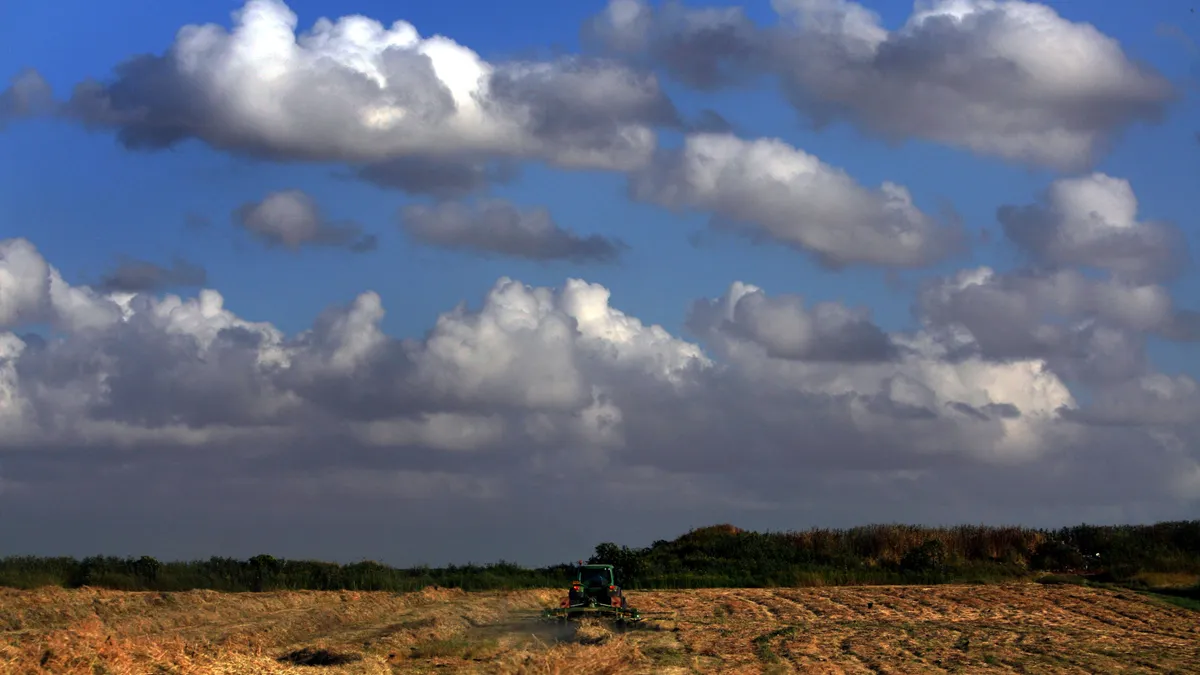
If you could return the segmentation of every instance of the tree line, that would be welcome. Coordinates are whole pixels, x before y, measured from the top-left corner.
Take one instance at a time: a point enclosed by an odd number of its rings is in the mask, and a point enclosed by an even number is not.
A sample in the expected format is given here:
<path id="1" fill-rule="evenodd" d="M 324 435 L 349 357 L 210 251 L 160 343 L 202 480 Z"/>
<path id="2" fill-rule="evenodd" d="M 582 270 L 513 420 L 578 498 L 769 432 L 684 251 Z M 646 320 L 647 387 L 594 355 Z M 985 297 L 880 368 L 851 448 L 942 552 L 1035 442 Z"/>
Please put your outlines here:
<path id="1" fill-rule="evenodd" d="M 1048 574 L 1075 575 L 1115 583 L 1136 584 L 1144 574 L 1200 574 L 1200 520 L 1139 525 L 1105 526 L 1082 525 L 1052 530 L 1015 527 L 965 526 L 938 528 L 904 525 L 875 525 L 843 529 L 815 529 L 793 532 L 753 532 L 722 524 L 693 530 L 675 539 L 657 541 L 647 547 L 633 548 L 606 541 L 596 546 L 588 562 L 615 565 L 621 586 L 630 589 L 791 586 L 1004 581 Z M 31 588 L 48 585 L 75 588 L 87 586 L 127 590 L 181 591 L 201 588 L 222 591 L 337 590 L 409 592 L 429 586 L 456 587 L 467 591 L 563 587 L 575 572 L 571 563 L 529 569 L 509 562 L 428 567 L 397 568 L 370 561 L 345 564 L 308 560 L 286 560 L 263 554 L 244 560 L 218 557 L 186 562 L 163 562 L 150 557 L 91 556 L 87 558 L 11 556 L 0 559 L 0 586 Z"/>

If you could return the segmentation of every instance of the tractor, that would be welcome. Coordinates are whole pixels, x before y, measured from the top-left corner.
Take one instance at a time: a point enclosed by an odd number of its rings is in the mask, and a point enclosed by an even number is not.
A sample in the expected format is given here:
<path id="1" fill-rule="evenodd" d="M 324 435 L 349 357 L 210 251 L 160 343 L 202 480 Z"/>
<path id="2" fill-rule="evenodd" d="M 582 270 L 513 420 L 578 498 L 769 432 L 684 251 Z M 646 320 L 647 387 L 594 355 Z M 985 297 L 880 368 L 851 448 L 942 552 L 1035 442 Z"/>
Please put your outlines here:
<path id="1" fill-rule="evenodd" d="M 638 610 L 630 607 L 620 587 L 617 585 L 613 566 L 606 564 L 585 564 L 579 560 L 574 579 L 566 597 L 561 600 L 559 607 L 544 610 L 543 617 L 563 621 L 590 616 L 613 619 L 620 623 L 637 622 L 643 620 Z"/>

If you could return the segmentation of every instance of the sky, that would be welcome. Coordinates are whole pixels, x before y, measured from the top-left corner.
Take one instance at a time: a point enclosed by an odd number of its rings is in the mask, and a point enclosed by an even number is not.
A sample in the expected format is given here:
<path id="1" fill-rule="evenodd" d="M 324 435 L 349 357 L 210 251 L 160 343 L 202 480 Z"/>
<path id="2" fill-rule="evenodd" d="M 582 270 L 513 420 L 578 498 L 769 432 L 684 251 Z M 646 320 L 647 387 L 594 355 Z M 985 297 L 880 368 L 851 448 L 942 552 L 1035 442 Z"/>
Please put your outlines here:
<path id="1" fill-rule="evenodd" d="M 0 555 L 152 555 L 166 560 L 258 555 L 407 565 L 507 561 L 538 565 L 586 557 L 601 540 L 640 546 L 716 522 L 772 531 L 882 523 L 1068 525 L 1200 518 L 1200 277 L 1196 270 L 1200 126 L 1196 96 L 1200 20 L 1185 0 L 1115 3 L 928 0 L 911 3 L 787 0 L 730 5 L 630 0 L 405 3 L 250 0 L 94 3 L 8 4 L 0 20 L 0 288 Z"/>

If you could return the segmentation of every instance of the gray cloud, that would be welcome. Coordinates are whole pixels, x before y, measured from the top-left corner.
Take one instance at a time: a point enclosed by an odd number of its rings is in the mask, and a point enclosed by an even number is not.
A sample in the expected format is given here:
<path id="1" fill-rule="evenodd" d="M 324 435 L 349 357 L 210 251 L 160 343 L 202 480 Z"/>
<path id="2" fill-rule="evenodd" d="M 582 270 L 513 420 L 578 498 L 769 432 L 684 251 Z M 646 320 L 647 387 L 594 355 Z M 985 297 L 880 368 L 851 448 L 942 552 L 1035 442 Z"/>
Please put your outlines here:
<path id="1" fill-rule="evenodd" d="M 1200 336 L 1193 311 L 1177 308 L 1164 287 L 1090 278 L 1075 270 L 998 273 L 986 266 L 924 283 L 913 307 L 927 328 L 942 335 L 958 354 L 970 354 L 989 359 L 1040 358 L 1064 378 L 1089 382 L 1118 382 L 1143 374 L 1148 366 L 1144 354 L 1146 336 L 1151 335 L 1173 340 L 1191 341 Z"/>
<path id="2" fill-rule="evenodd" d="M 522 210 L 504 200 L 491 200 L 472 206 L 453 203 L 443 203 L 432 207 L 417 205 L 406 206 L 400 210 L 400 225 L 405 232 L 419 242 L 434 246 L 542 260 L 564 259 L 579 262 L 613 262 L 628 247 L 621 240 L 597 235 L 584 237 L 558 225 L 545 208 Z"/>
<path id="3" fill-rule="evenodd" d="M 747 18 L 741 7 L 711 7 L 690 9 L 676 0 L 668 0 L 656 11 L 640 0 L 611 0 L 603 12 L 585 22 L 582 32 L 585 43 L 602 47 L 632 59 L 644 66 L 662 66 L 674 78 L 694 88 L 706 90 L 743 84 L 769 67 L 771 56 L 760 29 Z"/>
<path id="4" fill-rule="evenodd" d="M 52 89 L 40 74 L 33 70 L 27 68 L 13 77 L 8 88 L 0 91 L 0 130 L 4 129 L 11 121 L 42 115 L 53 109 L 54 103 Z"/>
<path id="5" fill-rule="evenodd" d="M 723 297 L 715 300 L 698 300 L 692 306 L 687 322 L 688 328 L 699 335 L 745 340 L 761 346 L 767 356 L 774 358 L 819 361 L 884 361 L 895 357 L 899 354 L 887 334 L 872 322 L 868 312 L 851 310 L 836 303 L 818 303 L 809 310 L 800 296 L 790 295 L 770 297 L 757 287 L 735 282 Z"/>
<path id="6" fill-rule="evenodd" d="M 123 259 L 117 267 L 103 275 L 96 286 L 98 290 L 109 291 L 145 292 L 181 286 L 201 286 L 207 282 L 207 272 L 203 267 L 180 258 L 175 258 L 169 268 L 156 263 L 135 259 Z"/>
<path id="7" fill-rule="evenodd" d="M 611 0 L 606 10 L 588 21 L 583 32 L 613 52 L 643 63 L 656 63 L 681 82 L 702 89 L 746 82 L 763 73 L 777 77 L 788 99 L 803 117 L 818 126 L 842 119 L 873 135 L 892 140 L 920 138 L 1027 165 L 1077 170 L 1092 166 L 1124 129 L 1137 122 L 1158 122 L 1179 94 L 1165 77 L 1125 56 L 1119 44 L 1089 24 L 1069 22 L 1046 5 L 1032 3 L 938 2 L 917 8 L 901 28 L 888 32 L 877 14 L 857 3 L 839 0 L 782 0 L 772 3 L 780 22 L 768 27 L 755 27 L 738 8 L 689 8 L 672 1 L 656 12 L 643 0 Z"/>
<path id="8" fill-rule="evenodd" d="M 384 188 L 395 189 L 411 194 L 426 195 L 441 199 L 456 199 L 484 191 L 492 185 L 509 183 L 519 175 L 519 167 L 512 161 L 490 161 L 415 155 L 396 158 L 359 167 L 355 172 L 358 178 Z"/>
<path id="9" fill-rule="evenodd" d="M 1061 179 L 1053 183 L 1042 198 L 1042 203 L 1023 206 L 1005 205 L 998 209 L 997 216 L 1007 236 L 1024 252 L 1040 263 L 1058 266 L 1098 268 L 1134 281 L 1154 281 L 1170 279 L 1180 273 L 1190 261 L 1186 240 L 1177 226 L 1168 223 L 1137 220 L 1138 201 L 1128 181 L 1097 173 L 1081 177 Z"/>
<path id="10" fill-rule="evenodd" d="M 551 63 L 513 63 L 497 70 L 489 79 L 490 107 L 504 116 L 518 118 L 534 137 L 576 153 L 588 164 L 594 163 L 582 158 L 588 156 L 615 156 L 626 152 L 629 142 L 622 134 L 623 128 L 633 123 L 643 128 L 661 126 L 680 127 L 682 122 L 677 110 L 661 90 L 654 76 L 624 69 L 609 61 L 572 57 L 565 57 Z"/>
<path id="11" fill-rule="evenodd" d="M 235 209 L 232 214 L 235 224 L 249 232 L 270 246 L 281 246 L 293 250 L 303 246 L 320 246 L 343 247 L 356 252 L 369 252 L 377 247 L 377 236 L 363 233 L 362 226 L 352 222 L 332 222 L 327 220 L 316 201 L 308 194 L 299 190 L 284 190 L 270 193 L 259 202 L 248 202 Z"/>

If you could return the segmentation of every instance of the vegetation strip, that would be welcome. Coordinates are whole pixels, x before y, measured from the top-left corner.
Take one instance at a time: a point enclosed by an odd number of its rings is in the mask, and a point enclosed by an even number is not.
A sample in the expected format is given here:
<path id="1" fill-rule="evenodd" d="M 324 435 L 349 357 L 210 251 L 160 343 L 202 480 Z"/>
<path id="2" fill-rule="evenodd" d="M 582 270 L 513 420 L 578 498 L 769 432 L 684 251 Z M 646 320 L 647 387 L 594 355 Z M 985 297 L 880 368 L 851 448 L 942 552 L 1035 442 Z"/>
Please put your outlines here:
<path id="1" fill-rule="evenodd" d="M 605 542 L 597 546 L 588 562 L 613 564 L 627 590 L 971 583 L 1038 579 L 1045 583 L 1100 583 L 1170 595 L 1177 604 L 1191 606 L 1200 599 L 1200 520 L 1128 526 L 1078 526 L 1052 530 L 1006 527 L 967 526 L 936 528 L 899 525 L 873 525 L 842 530 L 816 529 L 799 532 L 750 532 L 726 524 L 698 529 L 672 540 L 637 549 Z M 370 561 L 345 564 L 305 560 L 284 560 L 261 554 L 246 560 L 216 557 L 193 562 L 162 562 L 147 556 L 136 558 L 98 557 L 85 558 L 12 556 L 0 560 L 0 586 L 29 589 L 47 585 L 74 588 L 86 586 L 126 590 L 181 591 L 203 589 L 226 591 L 320 590 L 412 592 L 430 586 L 474 591 L 561 588 L 574 569 L 569 564 L 530 568 L 503 561 L 486 565 L 396 568 Z"/>

